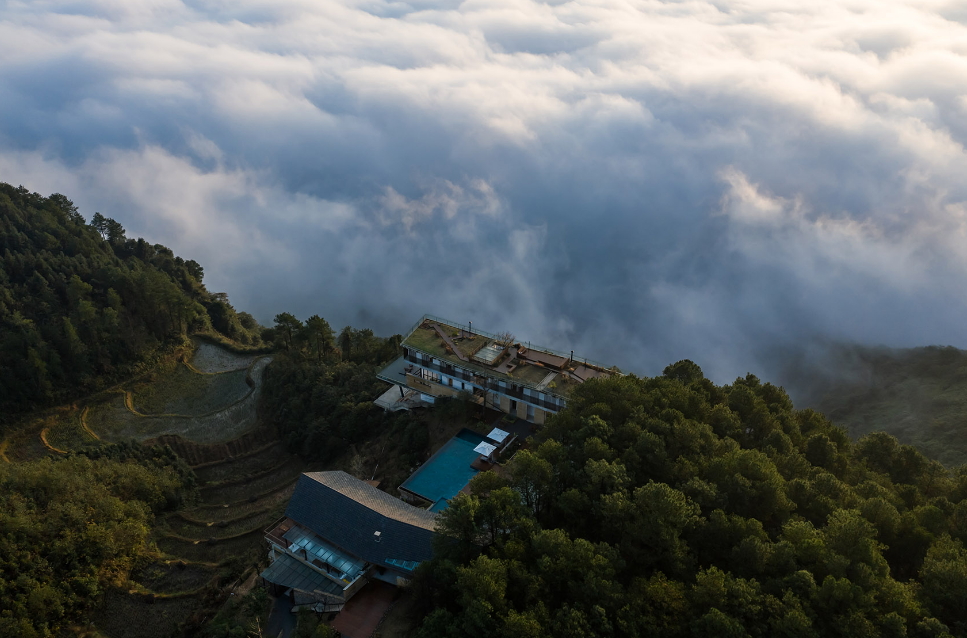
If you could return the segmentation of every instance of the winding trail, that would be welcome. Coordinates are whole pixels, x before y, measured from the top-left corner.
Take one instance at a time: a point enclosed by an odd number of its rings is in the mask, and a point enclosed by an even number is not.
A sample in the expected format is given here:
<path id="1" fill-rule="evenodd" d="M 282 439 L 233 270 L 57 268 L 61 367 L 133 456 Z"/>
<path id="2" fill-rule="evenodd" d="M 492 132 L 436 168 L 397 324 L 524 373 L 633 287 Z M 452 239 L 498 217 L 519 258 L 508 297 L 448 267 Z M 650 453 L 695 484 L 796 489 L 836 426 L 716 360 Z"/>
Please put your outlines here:
<path id="1" fill-rule="evenodd" d="M 100 442 L 101 438 L 88 426 L 87 421 L 87 416 L 90 410 L 90 406 L 85 406 L 80 416 L 80 422 L 85 432 L 86 432 L 96 440 Z"/>
<path id="2" fill-rule="evenodd" d="M 45 426 L 40 433 L 40 439 L 45 448 L 53 452 L 64 455 L 68 455 L 68 452 L 55 447 L 48 442 L 47 438 L 47 434 L 50 428 Z"/>

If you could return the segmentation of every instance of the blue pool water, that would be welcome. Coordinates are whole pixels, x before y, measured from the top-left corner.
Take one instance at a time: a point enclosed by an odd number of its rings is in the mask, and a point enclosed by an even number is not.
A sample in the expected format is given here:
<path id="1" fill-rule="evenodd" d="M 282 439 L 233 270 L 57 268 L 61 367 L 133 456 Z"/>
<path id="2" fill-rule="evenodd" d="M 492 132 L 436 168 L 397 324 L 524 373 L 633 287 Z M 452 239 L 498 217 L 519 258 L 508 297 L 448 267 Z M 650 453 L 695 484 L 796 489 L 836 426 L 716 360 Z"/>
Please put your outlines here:
<path id="1" fill-rule="evenodd" d="M 407 490 L 433 503 L 431 511 L 437 512 L 445 509 L 447 500 L 457 495 L 479 471 L 469 467 L 480 455 L 473 449 L 487 437 L 468 430 L 464 429 L 448 441 L 422 466 L 401 485 L 401 489 Z"/>

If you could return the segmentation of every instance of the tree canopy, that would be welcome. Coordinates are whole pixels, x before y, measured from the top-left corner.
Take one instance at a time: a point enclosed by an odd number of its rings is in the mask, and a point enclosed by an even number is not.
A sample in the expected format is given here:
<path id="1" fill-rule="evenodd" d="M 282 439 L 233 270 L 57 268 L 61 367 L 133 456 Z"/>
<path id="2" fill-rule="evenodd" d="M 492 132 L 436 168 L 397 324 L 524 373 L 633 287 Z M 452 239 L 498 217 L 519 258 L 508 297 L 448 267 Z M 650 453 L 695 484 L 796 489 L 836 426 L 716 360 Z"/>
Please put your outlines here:
<path id="1" fill-rule="evenodd" d="M 0 463 L 0 635 L 25 637 L 58 635 L 72 625 L 85 622 L 98 605 L 106 588 L 123 582 L 131 568 L 151 551 L 149 536 L 155 513 L 179 505 L 195 480 L 190 470 L 167 448 L 148 448 L 134 444 L 102 447 L 85 455 L 10 464 Z"/>
<path id="2" fill-rule="evenodd" d="M 435 559 L 419 567 L 415 598 L 426 606 L 418 636 L 669 636 L 938 636 L 967 634 L 967 470 L 950 471 L 888 435 L 872 434 L 855 443 L 840 429 L 812 410 L 795 410 L 784 390 L 750 375 L 723 387 L 706 380 L 693 362 L 679 362 L 655 378 L 620 377 L 589 381 L 575 389 L 567 409 L 552 418 L 531 448 L 519 451 L 500 477 L 491 471 L 473 478 L 470 495 L 459 495 L 442 514 L 442 537 Z"/>
<path id="3" fill-rule="evenodd" d="M 195 262 L 177 257 L 169 248 L 140 239 L 128 239 L 121 224 L 96 212 L 89 226 L 69 199 L 59 193 L 46 197 L 0 182 L 0 361 L 0 420 L 36 408 L 71 399 L 130 372 L 133 366 L 148 359 L 164 345 L 181 341 L 187 333 L 216 331 L 242 344 L 259 343 L 261 329 L 250 315 L 235 312 L 224 295 L 209 294 L 202 283 L 203 268 Z"/>

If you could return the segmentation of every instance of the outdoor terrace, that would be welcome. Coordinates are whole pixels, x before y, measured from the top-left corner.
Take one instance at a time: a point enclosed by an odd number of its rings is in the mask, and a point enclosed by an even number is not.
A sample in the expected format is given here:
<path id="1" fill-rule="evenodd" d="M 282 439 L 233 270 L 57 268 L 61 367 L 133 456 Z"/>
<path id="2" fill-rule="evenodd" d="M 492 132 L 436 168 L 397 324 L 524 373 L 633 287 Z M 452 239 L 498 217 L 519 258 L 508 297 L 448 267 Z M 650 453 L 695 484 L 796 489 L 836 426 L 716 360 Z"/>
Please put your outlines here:
<path id="1" fill-rule="evenodd" d="M 365 571 L 365 561 L 345 553 L 288 518 L 284 518 L 265 531 L 266 538 L 291 554 L 300 557 L 326 573 L 332 580 L 343 583 L 344 587 L 356 580 Z"/>
<path id="2" fill-rule="evenodd" d="M 426 314 L 403 340 L 403 346 L 426 354 L 465 370 L 492 378 L 502 378 L 512 383 L 566 397 L 575 386 L 590 378 L 609 376 L 615 372 L 595 362 L 568 354 L 522 342 L 520 350 L 511 347 L 490 365 L 482 364 L 474 355 L 493 342 L 497 336 L 477 329 L 469 331 L 469 327 Z M 417 356 L 412 354 L 406 358 L 412 362 L 467 381 L 474 381 L 472 374 L 460 373 L 443 366 L 428 366 Z"/>

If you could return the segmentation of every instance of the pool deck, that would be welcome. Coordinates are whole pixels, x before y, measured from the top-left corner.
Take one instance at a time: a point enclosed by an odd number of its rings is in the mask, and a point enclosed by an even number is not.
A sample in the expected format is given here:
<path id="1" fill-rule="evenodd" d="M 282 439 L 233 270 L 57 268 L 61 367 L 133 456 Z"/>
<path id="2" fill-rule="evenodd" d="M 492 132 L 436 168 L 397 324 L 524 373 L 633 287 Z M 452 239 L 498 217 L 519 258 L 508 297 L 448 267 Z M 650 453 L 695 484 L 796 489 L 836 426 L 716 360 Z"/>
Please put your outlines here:
<path id="1" fill-rule="evenodd" d="M 474 449 L 478 443 L 485 441 L 486 437 L 470 430 L 464 429 L 448 441 L 399 487 L 400 490 L 432 503 L 433 512 L 445 508 L 446 501 L 457 495 L 479 471 L 472 466 L 480 456 Z"/>

